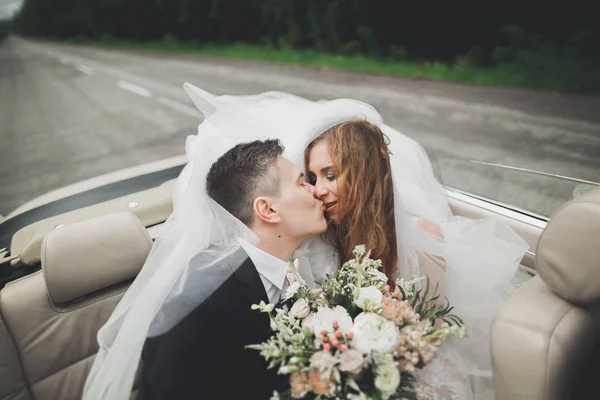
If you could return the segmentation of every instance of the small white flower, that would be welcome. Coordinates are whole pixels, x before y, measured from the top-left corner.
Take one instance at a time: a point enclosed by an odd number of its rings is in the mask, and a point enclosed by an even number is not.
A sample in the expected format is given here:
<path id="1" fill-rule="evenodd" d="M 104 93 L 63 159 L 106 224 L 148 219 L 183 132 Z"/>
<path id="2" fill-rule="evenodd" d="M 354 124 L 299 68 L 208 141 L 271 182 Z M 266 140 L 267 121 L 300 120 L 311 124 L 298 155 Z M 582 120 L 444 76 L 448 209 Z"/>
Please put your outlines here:
<path id="1" fill-rule="evenodd" d="M 353 253 L 356 257 L 360 257 L 365 254 L 366 250 L 365 246 L 363 245 L 356 245 L 353 251 Z"/>
<path id="2" fill-rule="evenodd" d="M 396 365 L 392 362 L 393 363 L 385 363 L 379 366 L 376 371 L 375 387 L 381 392 L 383 399 L 388 399 L 391 395 L 395 393 L 401 381 L 400 372 Z"/>
<path id="3" fill-rule="evenodd" d="M 284 300 L 288 300 L 292 298 L 300 288 L 300 284 L 299 282 L 295 282 L 288 287 L 284 296 Z"/>
<path id="4" fill-rule="evenodd" d="M 296 318 L 300 319 L 304 318 L 308 316 L 310 312 L 310 309 L 309 304 L 307 300 L 303 298 L 299 298 L 293 305 L 290 311 L 291 315 L 295 317 Z"/>
<path id="5" fill-rule="evenodd" d="M 375 268 L 370 268 L 367 273 L 373 276 L 374 276 L 380 280 L 385 283 L 387 283 L 388 279 L 386 275 L 382 272 Z"/>
<path id="6" fill-rule="evenodd" d="M 339 370 L 352 373 L 357 374 L 361 371 L 364 361 L 363 355 L 359 351 L 352 349 L 348 349 L 340 355 L 340 365 Z"/>
<path id="7" fill-rule="evenodd" d="M 352 343 L 353 347 L 364 354 L 368 354 L 374 351 L 381 354 L 393 352 L 397 347 L 401 339 L 399 331 L 394 322 L 388 320 L 377 314 L 368 312 L 359 314 L 355 319 L 353 331 L 354 335 Z"/>
<path id="8" fill-rule="evenodd" d="M 270 400 L 280 400 L 280 397 L 278 392 L 277 391 L 273 391 L 272 398 L 271 396 Z"/>
<path id="9" fill-rule="evenodd" d="M 300 368 L 297 366 L 293 365 L 289 365 L 287 366 L 283 366 L 279 368 L 278 374 L 283 374 L 281 375 L 289 374 L 299 371 Z"/>
<path id="10" fill-rule="evenodd" d="M 373 286 L 368 287 L 359 289 L 359 297 L 355 300 L 355 304 L 362 309 L 366 311 L 374 311 L 382 306 L 383 296 L 380 290 Z"/>
<path id="11" fill-rule="evenodd" d="M 413 294 L 418 287 L 419 287 L 420 283 L 421 280 L 425 279 L 425 277 L 421 277 L 411 280 L 406 280 L 403 278 L 396 280 L 396 284 L 403 289 L 406 294 L 408 295 Z"/>
<path id="12" fill-rule="evenodd" d="M 263 301 L 262 301 L 257 305 L 255 304 L 251 306 L 251 309 L 254 310 L 260 310 L 261 312 L 265 312 L 270 313 L 274 309 L 274 305 L 272 304 L 267 304 Z"/>

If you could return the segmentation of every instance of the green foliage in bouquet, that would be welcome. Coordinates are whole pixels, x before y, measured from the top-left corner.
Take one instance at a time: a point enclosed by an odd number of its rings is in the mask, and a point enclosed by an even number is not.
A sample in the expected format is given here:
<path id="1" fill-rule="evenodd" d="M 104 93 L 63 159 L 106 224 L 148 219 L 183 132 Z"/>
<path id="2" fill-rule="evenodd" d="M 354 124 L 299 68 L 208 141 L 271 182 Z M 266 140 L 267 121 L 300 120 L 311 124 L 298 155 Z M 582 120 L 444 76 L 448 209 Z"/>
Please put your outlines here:
<path id="1" fill-rule="evenodd" d="M 433 288 L 427 275 L 426 280 L 425 288 L 410 292 L 408 296 L 400 284 L 398 287 L 402 295 L 402 299 L 408 301 L 409 303 L 421 317 L 422 320 L 430 320 L 434 321 L 439 319 L 450 325 L 463 326 L 463 321 L 459 316 L 450 313 L 454 308 L 450 304 L 446 296 L 443 306 L 437 303 L 440 297 L 438 293 L 439 289 L 439 282 Z"/>
<path id="2" fill-rule="evenodd" d="M 387 276 L 380 271 L 382 263 L 381 260 L 374 260 L 370 259 L 370 252 L 365 252 L 365 246 L 360 245 L 355 247 L 353 253 L 355 258 L 344 263 L 341 268 L 332 275 L 326 274 L 325 278 L 317 279 L 316 282 L 322 289 L 331 306 L 341 306 L 345 308 L 353 319 L 362 311 L 355 303 L 355 297 L 359 297 L 357 291 L 362 287 L 373 286 L 384 292 L 387 284 Z"/>

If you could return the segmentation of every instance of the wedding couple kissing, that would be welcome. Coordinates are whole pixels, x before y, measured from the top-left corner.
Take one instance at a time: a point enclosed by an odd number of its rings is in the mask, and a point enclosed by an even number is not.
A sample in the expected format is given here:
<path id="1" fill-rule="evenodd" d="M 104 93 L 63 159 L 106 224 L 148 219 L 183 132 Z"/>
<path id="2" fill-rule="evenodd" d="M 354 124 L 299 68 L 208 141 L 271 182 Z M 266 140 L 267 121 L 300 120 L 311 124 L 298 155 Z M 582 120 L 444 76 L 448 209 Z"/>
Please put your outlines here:
<path id="1" fill-rule="evenodd" d="M 470 338 L 447 348 L 437 368 L 423 369 L 421 394 L 433 398 L 489 396 L 491 369 L 488 350 L 489 324 L 528 247 L 509 227 L 494 219 L 472 220 L 452 215 L 443 186 L 436 179 L 426 153 L 418 143 L 383 123 L 381 116 L 369 104 L 349 99 L 315 102 L 282 92 L 269 92 L 253 96 L 215 96 L 187 83 L 184 87 L 205 118 L 185 145 L 189 161 L 178 179 L 174 193 L 174 211 L 161 232 L 142 270 L 98 336 L 100 349 L 86 383 L 84 399 L 128 399 L 135 382 L 139 387 L 138 399 L 265 399 L 289 386 L 288 377 L 269 367 L 257 351 L 245 347 L 266 341 L 272 333 L 268 315 L 254 311 L 251 306 L 260 302 L 278 304 L 288 287 L 289 259 L 295 259 L 299 274 L 309 286 L 316 288 L 318 279 L 339 269 L 344 261 L 349 260 L 356 245 L 364 245 L 378 260 L 391 288 L 400 280 L 428 276 L 463 316 Z"/>

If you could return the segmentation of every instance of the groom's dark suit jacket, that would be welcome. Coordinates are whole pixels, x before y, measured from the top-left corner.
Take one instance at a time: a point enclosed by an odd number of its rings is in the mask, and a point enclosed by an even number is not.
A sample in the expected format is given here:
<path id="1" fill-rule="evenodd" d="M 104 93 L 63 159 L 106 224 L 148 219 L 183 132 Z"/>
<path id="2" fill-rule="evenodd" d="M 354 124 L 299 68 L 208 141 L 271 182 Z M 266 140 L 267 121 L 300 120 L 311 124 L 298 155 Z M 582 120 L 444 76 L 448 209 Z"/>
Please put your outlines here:
<path id="1" fill-rule="evenodd" d="M 263 285 L 256 269 L 249 257 L 242 264 L 213 294 L 172 329 L 163 335 L 147 339 L 142 355 L 143 371 L 139 399 L 147 400 L 170 399 L 269 399 L 274 390 L 281 391 L 287 386 L 285 377 L 277 374 L 276 369 L 266 370 L 267 364 L 257 350 L 244 348 L 245 345 L 263 343 L 271 334 L 268 315 L 250 308 L 261 301 L 269 302 Z"/>

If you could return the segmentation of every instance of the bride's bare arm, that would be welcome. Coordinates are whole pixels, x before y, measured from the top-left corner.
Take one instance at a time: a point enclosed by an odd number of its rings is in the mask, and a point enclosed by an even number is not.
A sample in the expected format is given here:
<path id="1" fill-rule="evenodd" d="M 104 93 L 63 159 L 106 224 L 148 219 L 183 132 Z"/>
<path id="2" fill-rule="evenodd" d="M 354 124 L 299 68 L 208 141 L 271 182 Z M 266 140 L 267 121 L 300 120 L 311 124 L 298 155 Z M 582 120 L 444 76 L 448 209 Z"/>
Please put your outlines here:
<path id="1" fill-rule="evenodd" d="M 417 224 L 422 230 L 431 235 L 439 238 L 443 240 L 444 237 L 438 225 L 426 219 L 422 218 L 417 218 Z M 442 270 L 445 271 L 445 265 L 446 261 L 443 257 L 427 254 L 427 256 L 431 257 Z"/>
<path id="2" fill-rule="evenodd" d="M 422 253 L 417 258 L 426 258 L 428 260 L 420 259 L 421 270 L 430 278 L 430 282 L 434 285 L 439 285 L 438 290 L 440 297 L 435 303 L 439 306 L 444 305 L 445 287 L 445 280 L 441 277 L 445 276 L 446 268 L 446 260 L 442 257 L 426 253 Z M 428 220 L 418 217 L 417 222 L 418 227 L 430 235 L 443 239 L 445 239 L 438 225 Z M 438 320 L 434 323 L 436 327 L 440 327 L 442 321 Z M 443 274 L 440 275 L 440 270 Z M 439 271 L 435 269 L 439 268 Z"/>

